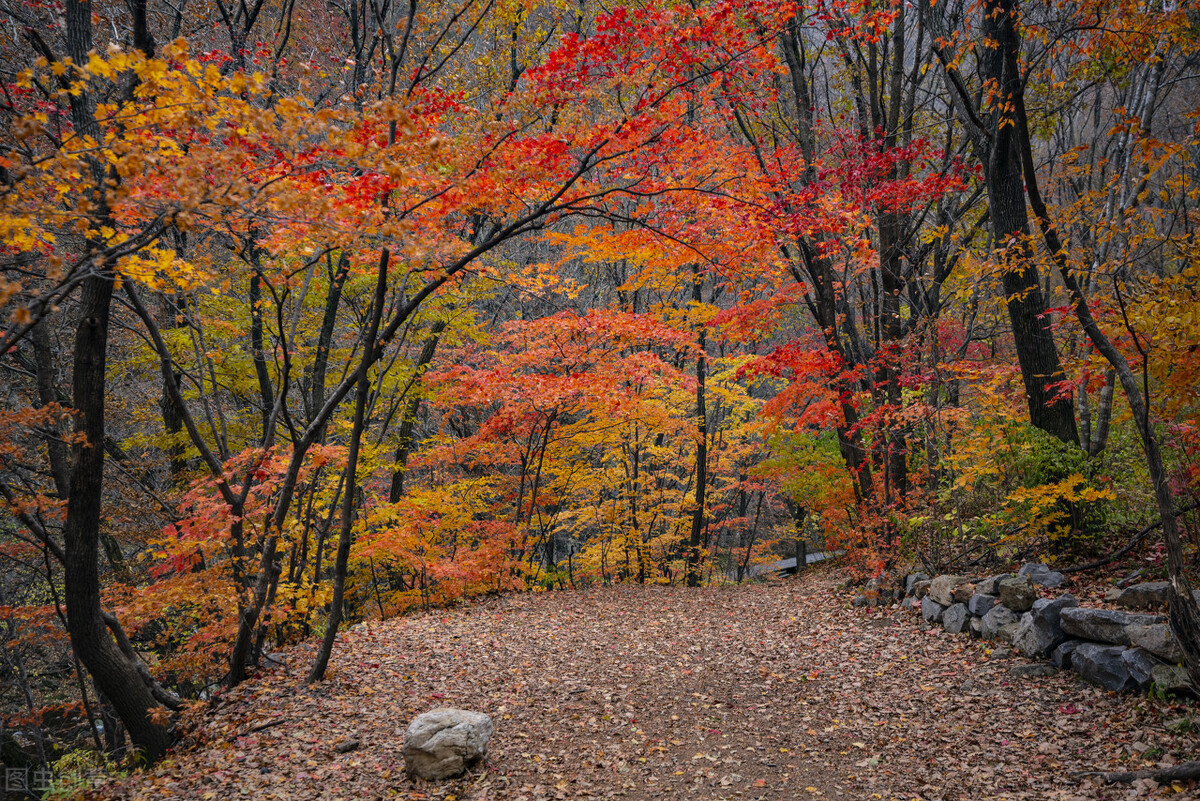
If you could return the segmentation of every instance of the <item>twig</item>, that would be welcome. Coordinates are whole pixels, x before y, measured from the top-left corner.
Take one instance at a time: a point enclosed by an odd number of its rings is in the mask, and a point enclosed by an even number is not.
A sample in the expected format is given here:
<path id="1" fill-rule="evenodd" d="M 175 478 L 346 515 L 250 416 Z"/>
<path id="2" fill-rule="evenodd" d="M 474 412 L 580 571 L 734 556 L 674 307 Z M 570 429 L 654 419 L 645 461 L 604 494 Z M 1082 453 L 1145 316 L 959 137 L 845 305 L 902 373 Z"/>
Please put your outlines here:
<path id="1" fill-rule="evenodd" d="M 281 718 L 254 726 L 247 730 L 246 734 L 256 733 L 290 721 L 290 719 L 286 718 Z"/>

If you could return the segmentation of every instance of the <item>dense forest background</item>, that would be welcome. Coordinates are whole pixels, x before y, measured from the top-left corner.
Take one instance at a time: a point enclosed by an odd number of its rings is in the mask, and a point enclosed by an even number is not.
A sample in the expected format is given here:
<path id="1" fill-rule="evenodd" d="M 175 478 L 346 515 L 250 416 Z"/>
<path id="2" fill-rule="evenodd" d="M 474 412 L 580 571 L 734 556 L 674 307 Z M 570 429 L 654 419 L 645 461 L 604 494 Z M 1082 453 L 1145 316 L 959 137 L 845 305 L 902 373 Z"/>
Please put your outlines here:
<path id="1" fill-rule="evenodd" d="M 1200 625 L 1188 578 L 1198 542 L 1200 358 L 1200 16 L 1186 4 L 1122 0 L 883 2 L 418 0 L 26 2 L 3 5 L 0 161 L 0 353 L 0 489 L 10 510 L 0 531 L 5 758 L 48 765 L 81 743 L 118 756 L 132 744 L 153 759 L 171 743 L 173 715 L 299 637 L 325 638 L 311 679 L 320 680 L 341 622 L 448 604 L 485 593 L 621 582 L 709 583 L 741 580 L 753 566 L 817 548 L 839 550 L 862 578 L 913 566 L 970 572 L 1035 554 L 1079 565 L 1127 546 L 1174 583 L 1170 617 L 1193 677 L 1200 677 Z"/>

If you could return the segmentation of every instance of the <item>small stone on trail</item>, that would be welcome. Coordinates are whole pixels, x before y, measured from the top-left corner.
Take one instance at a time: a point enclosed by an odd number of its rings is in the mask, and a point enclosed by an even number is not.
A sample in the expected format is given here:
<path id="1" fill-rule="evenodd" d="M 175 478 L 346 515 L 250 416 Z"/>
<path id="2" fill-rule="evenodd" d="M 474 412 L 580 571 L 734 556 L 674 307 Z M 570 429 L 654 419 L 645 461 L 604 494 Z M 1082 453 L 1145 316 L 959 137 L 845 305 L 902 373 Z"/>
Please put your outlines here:
<path id="1" fill-rule="evenodd" d="M 1013 577 L 1009 574 L 1003 574 L 990 577 L 975 582 L 976 593 L 998 596 L 999 591 L 999 582 L 1004 579 Z"/>
<path id="2" fill-rule="evenodd" d="M 1126 646 L 1131 644 L 1130 634 L 1127 627 L 1133 625 L 1146 626 L 1166 622 L 1164 617 L 1153 615 L 1122 612 L 1122 611 L 1079 607 L 1063 610 L 1060 620 L 1062 629 L 1065 633 L 1080 639 Z"/>
<path id="3" fill-rule="evenodd" d="M 975 585 L 969 582 L 960 585 L 953 590 L 952 599 L 955 603 L 961 603 L 966 604 L 975 593 Z"/>
<path id="4" fill-rule="evenodd" d="M 1065 595 L 1055 600 L 1041 599 L 1035 601 L 1032 609 L 1024 614 L 1018 628 L 1013 637 L 1013 645 L 1028 657 L 1045 658 L 1061 643 L 1067 639 L 1060 626 L 1060 616 L 1063 609 L 1075 607 L 1079 604 L 1072 595 Z"/>
<path id="5" fill-rule="evenodd" d="M 923 573 L 914 573 L 908 575 L 905 580 L 905 590 L 906 594 L 913 594 L 915 591 L 915 586 L 918 582 L 929 580 L 929 576 Z"/>
<path id="6" fill-rule="evenodd" d="M 1183 663 L 1185 657 L 1179 643 L 1173 636 L 1167 623 L 1148 625 L 1131 624 L 1125 627 L 1125 631 L 1129 636 L 1132 645 L 1140 647 L 1171 664 Z"/>
<path id="7" fill-rule="evenodd" d="M 1186 668 L 1176 665 L 1158 664 L 1153 667 L 1151 673 L 1152 682 L 1162 691 L 1179 695 L 1188 695 L 1194 697 L 1200 697 L 1200 692 L 1192 685 Z"/>
<path id="8" fill-rule="evenodd" d="M 1051 655 L 1051 660 L 1054 665 L 1062 669 L 1067 669 L 1071 667 L 1071 654 L 1080 643 L 1080 640 L 1066 640 L 1056 647 Z"/>
<path id="9" fill-rule="evenodd" d="M 1125 650 L 1122 654 L 1122 658 L 1126 664 L 1131 679 L 1136 685 L 1138 690 L 1145 690 L 1152 684 L 1153 668 L 1162 663 L 1155 658 L 1142 648 L 1135 647 Z"/>
<path id="10" fill-rule="evenodd" d="M 1107 646 L 1093 642 L 1083 642 L 1076 647 L 1071 656 L 1071 668 L 1082 677 L 1111 691 L 1124 691 L 1131 681 L 1129 668 L 1122 656 L 1126 649 L 1120 646 Z"/>

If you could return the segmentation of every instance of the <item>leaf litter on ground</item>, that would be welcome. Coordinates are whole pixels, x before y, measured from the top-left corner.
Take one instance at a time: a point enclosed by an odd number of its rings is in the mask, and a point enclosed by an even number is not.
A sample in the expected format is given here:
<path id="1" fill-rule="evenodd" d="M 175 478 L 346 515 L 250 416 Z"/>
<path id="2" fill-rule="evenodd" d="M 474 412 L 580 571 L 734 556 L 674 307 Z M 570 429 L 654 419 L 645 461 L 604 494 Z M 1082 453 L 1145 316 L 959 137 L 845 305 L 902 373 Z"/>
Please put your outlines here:
<path id="1" fill-rule="evenodd" d="M 170 757 L 149 771 L 91 790 L 93 798 L 437 799 L 443 801 L 570 799 L 1114 799 L 1152 797 L 1197 798 L 1196 783 L 1104 785 L 1084 773 L 1161 767 L 1196 758 L 1196 725 L 1178 725 L 1189 709 L 1168 702 L 1103 691 L 1066 672 L 1046 677 L 1019 677 L 1009 671 L 1025 659 L 1001 656 L 1003 649 L 922 625 L 918 617 L 895 606 L 872 610 L 850 608 L 844 573 L 824 568 L 785 581 L 703 589 L 629 586 L 505 596 L 454 609 L 358 624 L 340 636 L 327 680 L 312 686 L 304 681 L 314 645 L 305 643 L 285 653 L 283 664 L 216 698 Z M 486 712 L 496 726 L 484 768 L 459 780 L 431 784 L 406 777 L 401 753 L 405 728 L 416 714 L 444 705 Z"/>

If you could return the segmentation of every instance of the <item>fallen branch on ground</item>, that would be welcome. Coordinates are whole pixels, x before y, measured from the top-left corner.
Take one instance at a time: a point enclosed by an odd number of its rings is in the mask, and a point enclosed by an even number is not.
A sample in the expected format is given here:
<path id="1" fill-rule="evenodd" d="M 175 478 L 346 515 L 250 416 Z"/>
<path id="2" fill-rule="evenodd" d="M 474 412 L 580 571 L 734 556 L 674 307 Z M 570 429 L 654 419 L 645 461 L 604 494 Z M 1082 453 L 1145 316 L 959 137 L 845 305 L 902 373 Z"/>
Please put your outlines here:
<path id="1" fill-rule="evenodd" d="M 1106 783 L 1130 783 L 1143 779 L 1151 779 L 1159 783 L 1175 781 L 1184 781 L 1200 779 L 1200 761 L 1190 761 L 1168 768 L 1123 772 L 1094 772 L 1079 774 L 1079 778 L 1099 778 Z"/>

